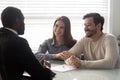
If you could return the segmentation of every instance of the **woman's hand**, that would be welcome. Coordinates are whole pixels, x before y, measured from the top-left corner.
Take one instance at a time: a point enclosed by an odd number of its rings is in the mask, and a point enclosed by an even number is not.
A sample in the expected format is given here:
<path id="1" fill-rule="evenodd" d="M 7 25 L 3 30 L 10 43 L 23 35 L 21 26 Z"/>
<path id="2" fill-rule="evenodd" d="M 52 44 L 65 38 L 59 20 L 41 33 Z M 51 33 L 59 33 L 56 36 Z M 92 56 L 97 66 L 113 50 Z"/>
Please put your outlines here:
<path id="1" fill-rule="evenodd" d="M 69 58 L 72 54 L 71 53 L 67 51 L 63 51 L 63 52 L 56 54 L 52 54 L 52 58 L 54 59 L 58 59 L 65 60 Z"/>

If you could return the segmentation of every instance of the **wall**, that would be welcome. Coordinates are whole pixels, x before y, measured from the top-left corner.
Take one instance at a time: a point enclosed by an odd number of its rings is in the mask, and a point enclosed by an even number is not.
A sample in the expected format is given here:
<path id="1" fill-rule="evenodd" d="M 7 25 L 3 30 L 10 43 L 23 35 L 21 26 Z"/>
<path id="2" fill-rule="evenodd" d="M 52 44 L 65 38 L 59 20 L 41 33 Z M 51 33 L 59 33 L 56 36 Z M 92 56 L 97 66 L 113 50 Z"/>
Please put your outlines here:
<path id="1" fill-rule="evenodd" d="M 120 0 L 110 0 L 110 32 L 114 34 L 116 36 L 120 35 L 120 8 L 119 10 L 120 6 Z"/>

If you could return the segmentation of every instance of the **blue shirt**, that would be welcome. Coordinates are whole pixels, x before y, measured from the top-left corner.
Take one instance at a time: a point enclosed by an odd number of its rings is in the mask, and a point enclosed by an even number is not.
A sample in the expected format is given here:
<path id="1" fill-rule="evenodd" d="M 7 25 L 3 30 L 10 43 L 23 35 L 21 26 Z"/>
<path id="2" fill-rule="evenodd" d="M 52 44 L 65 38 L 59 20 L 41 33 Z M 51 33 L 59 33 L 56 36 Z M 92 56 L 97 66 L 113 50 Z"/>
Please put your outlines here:
<path id="1" fill-rule="evenodd" d="M 48 59 L 46 60 L 51 59 L 52 59 L 51 56 L 51 54 L 56 54 L 69 49 L 67 46 L 63 45 L 59 45 L 55 43 L 54 39 L 50 38 L 50 39 L 44 41 L 39 47 L 38 51 L 35 55 L 38 60 L 42 60 L 41 59 L 44 55 L 45 59 Z"/>

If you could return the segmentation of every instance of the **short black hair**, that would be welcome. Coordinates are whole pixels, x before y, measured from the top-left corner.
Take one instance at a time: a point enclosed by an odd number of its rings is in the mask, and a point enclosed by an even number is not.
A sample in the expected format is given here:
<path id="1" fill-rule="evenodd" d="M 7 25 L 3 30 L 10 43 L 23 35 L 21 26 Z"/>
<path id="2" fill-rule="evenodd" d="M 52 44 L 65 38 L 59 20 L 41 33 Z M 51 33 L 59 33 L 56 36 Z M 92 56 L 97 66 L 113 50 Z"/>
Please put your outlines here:
<path id="1" fill-rule="evenodd" d="M 1 20 L 4 28 L 5 27 L 10 27 L 8 28 L 13 27 L 11 26 L 15 23 L 16 19 L 17 18 L 22 19 L 20 18 L 24 18 L 24 17 L 20 9 L 13 7 L 8 7 L 6 8 L 5 8 L 1 14 Z"/>
<path id="2" fill-rule="evenodd" d="M 101 23 L 101 32 L 103 29 L 104 19 L 103 15 L 102 17 L 99 13 L 90 13 L 86 14 L 84 17 L 83 15 L 83 19 L 90 18 L 88 17 L 93 17 L 93 19 L 96 26 L 98 24 Z"/>

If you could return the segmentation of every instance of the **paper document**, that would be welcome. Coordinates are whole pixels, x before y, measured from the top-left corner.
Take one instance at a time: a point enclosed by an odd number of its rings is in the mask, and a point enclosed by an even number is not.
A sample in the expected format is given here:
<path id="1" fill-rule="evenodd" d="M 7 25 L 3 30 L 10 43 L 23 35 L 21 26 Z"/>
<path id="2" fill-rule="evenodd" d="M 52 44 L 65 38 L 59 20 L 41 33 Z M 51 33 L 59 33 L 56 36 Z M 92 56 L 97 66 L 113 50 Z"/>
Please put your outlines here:
<path id="1" fill-rule="evenodd" d="M 61 65 L 58 65 L 50 68 L 52 69 L 50 70 L 62 72 L 73 70 L 76 69 L 75 67 L 65 64 Z"/>

